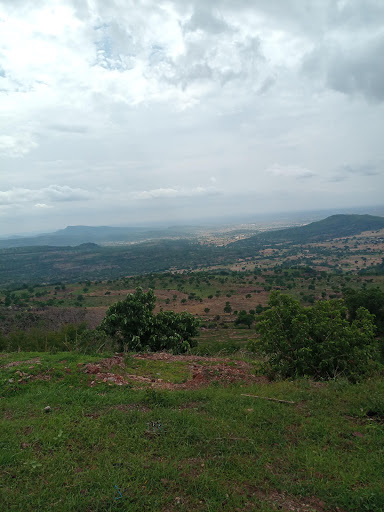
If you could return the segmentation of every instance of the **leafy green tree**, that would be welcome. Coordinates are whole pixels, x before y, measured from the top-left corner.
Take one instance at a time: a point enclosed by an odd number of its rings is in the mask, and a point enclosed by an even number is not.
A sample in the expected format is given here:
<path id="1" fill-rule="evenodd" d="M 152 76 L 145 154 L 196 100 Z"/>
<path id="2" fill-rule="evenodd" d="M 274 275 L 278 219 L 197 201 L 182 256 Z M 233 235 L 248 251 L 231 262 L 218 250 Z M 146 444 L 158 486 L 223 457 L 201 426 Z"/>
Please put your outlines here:
<path id="1" fill-rule="evenodd" d="M 153 311 L 156 299 L 152 289 L 145 293 L 142 288 L 138 287 L 135 293 L 129 293 L 124 300 L 117 302 L 109 307 L 101 324 L 100 328 L 117 341 L 122 350 L 126 345 L 129 350 L 141 350 L 145 344 L 154 321 Z"/>
<path id="2" fill-rule="evenodd" d="M 197 346 L 197 341 L 192 339 L 199 334 L 199 321 L 192 315 L 186 312 L 176 313 L 172 311 L 163 311 L 154 316 L 154 321 L 151 329 L 149 333 L 148 348 L 153 351 L 171 350 L 175 353 L 182 353 L 187 352 L 192 347 Z"/>
<path id="3" fill-rule="evenodd" d="M 256 328 L 260 334 L 259 347 L 267 357 L 267 366 L 272 374 L 278 374 L 284 377 L 309 376 L 328 379 L 340 376 L 344 376 L 354 380 L 367 373 L 370 367 L 370 362 L 377 356 L 377 346 L 374 334 L 375 332 L 374 317 L 364 308 L 359 308 L 356 313 L 356 318 L 350 322 L 347 318 L 347 309 L 342 300 L 319 301 L 314 306 L 305 308 L 301 306 L 299 302 L 289 296 L 276 292 L 272 292 L 269 301 L 270 308 L 262 316 Z"/>
<path id="4" fill-rule="evenodd" d="M 156 299 L 152 289 L 145 293 L 142 288 L 138 287 L 135 293 L 127 295 L 125 299 L 114 304 L 107 310 L 106 316 L 99 327 L 118 342 L 120 350 L 124 349 L 137 351 L 144 350 L 158 351 L 163 350 L 172 350 L 176 353 L 186 352 L 197 343 L 191 339 L 198 334 L 199 321 L 192 315 L 188 313 L 175 313 L 171 311 L 163 311 L 154 316 L 153 312 Z"/>
<path id="5" fill-rule="evenodd" d="M 366 308 L 371 314 L 375 315 L 375 323 L 377 327 L 377 334 L 384 337 L 384 292 L 378 288 L 369 288 L 371 289 L 357 290 L 347 289 L 344 296 L 350 317 L 352 320 L 356 318 L 357 312 L 360 307 Z"/>
<path id="6" fill-rule="evenodd" d="M 224 312 L 226 313 L 230 313 L 232 312 L 232 308 L 229 302 L 227 301 L 224 308 Z"/>
<path id="7" fill-rule="evenodd" d="M 239 314 L 234 323 L 235 326 L 244 325 L 248 327 L 250 329 L 254 321 L 254 315 L 251 314 L 246 312 L 245 310 L 241 310 Z"/>

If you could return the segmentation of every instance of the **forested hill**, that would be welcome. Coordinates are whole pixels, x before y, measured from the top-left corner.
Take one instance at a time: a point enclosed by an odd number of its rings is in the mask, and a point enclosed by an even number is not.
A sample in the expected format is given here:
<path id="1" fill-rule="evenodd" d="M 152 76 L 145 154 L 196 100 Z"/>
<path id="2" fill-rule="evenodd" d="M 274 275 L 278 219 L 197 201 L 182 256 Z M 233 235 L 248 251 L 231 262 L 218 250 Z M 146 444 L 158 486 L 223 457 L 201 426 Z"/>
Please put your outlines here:
<path id="1" fill-rule="evenodd" d="M 297 243 L 306 243 L 356 235 L 363 232 L 379 230 L 384 228 L 384 217 L 368 215 L 361 215 L 353 214 L 349 215 L 343 214 L 338 214 L 319 221 L 314 222 L 304 226 L 289 228 L 261 233 L 247 239 L 236 242 L 236 245 L 246 247 L 255 244 L 259 245 L 261 241 L 270 241 L 272 242 L 289 241 Z"/>

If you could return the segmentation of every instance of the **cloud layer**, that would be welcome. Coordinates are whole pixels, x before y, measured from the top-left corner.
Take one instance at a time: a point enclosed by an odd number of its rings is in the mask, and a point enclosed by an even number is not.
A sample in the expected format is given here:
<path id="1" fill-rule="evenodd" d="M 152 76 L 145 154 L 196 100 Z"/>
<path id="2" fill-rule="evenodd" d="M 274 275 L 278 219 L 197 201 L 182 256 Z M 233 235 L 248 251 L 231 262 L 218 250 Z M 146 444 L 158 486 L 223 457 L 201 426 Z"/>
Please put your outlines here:
<path id="1" fill-rule="evenodd" d="M 0 8 L 0 234 L 41 229 L 55 229 L 69 224 L 104 223 L 134 223 L 140 221 L 187 219 L 242 213 L 255 214 L 267 211 L 368 205 L 382 202 L 380 191 L 384 189 L 382 132 L 384 128 L 384 3 L 380 0 L 285 0 L 138 0 L 119 1 L 85 0 L 2 0 Z"/>

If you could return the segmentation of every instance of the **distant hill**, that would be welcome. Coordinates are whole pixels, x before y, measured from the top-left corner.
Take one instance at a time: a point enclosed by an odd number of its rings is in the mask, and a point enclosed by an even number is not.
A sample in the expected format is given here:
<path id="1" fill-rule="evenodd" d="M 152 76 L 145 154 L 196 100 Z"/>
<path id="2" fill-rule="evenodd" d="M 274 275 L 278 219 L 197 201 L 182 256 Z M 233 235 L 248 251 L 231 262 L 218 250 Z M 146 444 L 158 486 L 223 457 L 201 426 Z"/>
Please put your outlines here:
<path id="1" fill-rule="evenodd" d="M 174 236 L 178 236 L 181 238 L 188 236 L 188 231 L 184 228 L 155 229 L 151 228 L 125 227 L 93 226 L 69 226 L 65 228 L 52 233 L 43 234 L 31 237 L 15 237 L 4 239 L 0 239 L 0 249 L 15 247 L 50 246 L 60 247 L 75 246 L 85 243 L 93 243 L 98 244 L 118 242 L 139 242 L 145 240 L 168 238 Z"/>
<path id="2" fill-rule="evenodd" d="M 242 241 L 236 242 L 236 245 L 246 247 L 254 243 L 259 244 L 263 241 L 279 242 L 288 241 L 299 243 L 306 243 L 356 235 L 365 231 L 373 231 L 384 228 L 384 217 L 368 215 L 344 214 L 338 214 L 319 221 L 313 222 L 304 226 L 288 228 L 280 230 L 264 232 Z"/>

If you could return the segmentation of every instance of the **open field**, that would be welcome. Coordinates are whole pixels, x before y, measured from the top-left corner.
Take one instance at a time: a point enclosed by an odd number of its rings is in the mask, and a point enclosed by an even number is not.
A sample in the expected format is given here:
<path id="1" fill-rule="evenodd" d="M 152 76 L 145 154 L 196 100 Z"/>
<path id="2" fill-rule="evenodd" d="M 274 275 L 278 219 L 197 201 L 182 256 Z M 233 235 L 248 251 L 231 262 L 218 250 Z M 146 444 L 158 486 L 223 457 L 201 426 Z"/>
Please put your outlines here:
<path id="1" fill-rule="evenodd" d="M 3 289 L 0 293 L 0 333 L 4 334 L 37 327 L 49 330 L 55 330 L 68 324 L 79 324 L 83 322 L 92 328 L 100 324 L 109 306 L 134 291 L 137 286 L 154 289 L 157 299 L 155 311 L 172 310 L 176 312 L 187 311 L 199 317 L 203 327 L 211 329 L 232 327 L 238 311 L 257 311 L 258 307 L 266 308 L 271 290 L 280 290 L 291 295 L 307 305 L 321 299 L 342 298 L 344 289 L 369 289 L 373 287 L 384 289 L 384 275 L 364 275 L 327 272 L 310 268 L 264 269 L 258 268 L 251 270 L 231 271 L 224 269 L 213 271 L 199 272 L 154 274 L 104 281 L 90 281 L 42 286 L 24 286 L 12 291 Z M 228 301 L 233 311 L 223 312 Z"/>
<path id="2" fill-rule="evenodd" d="M 2 356 L 2 449 L 1 453 L 3 510 L 108 511 L 192 511 L 317 511 L 381 511 L 384 507 L 383 473 L 384 409 L 384 386 L 381 380 L 352 385 L 342 381 L 319 384 L 308 380 L 272 382 L 257 374 L 257 361 L 229 357 L 199 358 L 195 356 L 128 356 L 123 357 L 83 356 L 72 354 L 15 353 Z M 290 404 L 243 396 L 244 393 L 295 402 Z"/>

